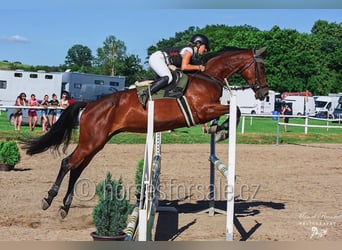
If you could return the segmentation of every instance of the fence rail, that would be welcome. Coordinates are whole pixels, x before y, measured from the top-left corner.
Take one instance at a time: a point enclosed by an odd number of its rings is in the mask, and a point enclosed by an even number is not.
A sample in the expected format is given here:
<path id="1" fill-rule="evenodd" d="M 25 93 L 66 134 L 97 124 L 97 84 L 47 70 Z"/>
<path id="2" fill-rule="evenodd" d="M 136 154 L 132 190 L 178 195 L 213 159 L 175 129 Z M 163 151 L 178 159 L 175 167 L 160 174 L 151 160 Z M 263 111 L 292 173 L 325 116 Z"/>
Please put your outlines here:
<path id="1" fill-rule="evenodd" d="M 342 123 L 342 120 L 325 118 L 325 119 L 321 118 L 306 116 L 293 115 L 269 114 L 255 115 L 257 114 L 242 114 L 241 117 L 242 117 L 241 134 L 245 133 L 245 122 L 246 117 L 250 117 L 250 125 L 252 125 L 253 121 L 253 117 L 266 118 L 270 117 L 271 118 L 275 120 L 277 120 L 276 129 L 276 145 L 280 144 L 279 143 L 280 131 L 280 126 L 284 126 L 303 127 L 304 129 L 304 133 L 308 135 L 308 129 L 311 128 L 326 129 L 327 131 L 330 129 L 342 129 L 342 126 L 338 126 Z M 281 122 L 281 118 L 285 118 L 286 117 L 293 118 L 297 118 L 304 119 L 304 124 L 296 123 L 289 123 Z M 317 125 L 309 124 L 309 120 L 313 120 L 325 122 L 327 123 L 324 125 Z M 339 125 L 330 125 L 328 124 L 332 122 L 338 122 Z"/>
<path id="2" fill-rule="evenodd" d="M 250 117 L 251 119 L 250 123 L 251 125 L 253 121 L 253 117 L 266 118 L 272 118 L 277 120 L 277 126 L 282 125 L 301 127 L 304 127 L 304 133 L 307 134 L 308 130 L 308 128 L 327 128 L 325 129 L 334 128 L 342 128 L 342 126 L 340 126 L 336 125 L 332 126 L 328 124 L 332 122 L 337 122 L 338 124 L 342 123 L 342 119 L 338 119 L 320 118 L 307 116 L 291 115 L 283 115 L 277 114 L 279 115 L 265 114 L 260 115 L 252 114 L 242 114 L 241 117 L 242 117 L 242 121 L 241 134 L 244 134 L 245 130 L 245 119 L 246 117 Z M 304 119 L 304 124 L 290 123 L 281 122 L 280 120 L 285 117 L 292 118 L 297 118 Z M 326 122 L 326 125 L 315 125 L 309 124 L 309 120 L 314 120 L 319 121 Z"/>

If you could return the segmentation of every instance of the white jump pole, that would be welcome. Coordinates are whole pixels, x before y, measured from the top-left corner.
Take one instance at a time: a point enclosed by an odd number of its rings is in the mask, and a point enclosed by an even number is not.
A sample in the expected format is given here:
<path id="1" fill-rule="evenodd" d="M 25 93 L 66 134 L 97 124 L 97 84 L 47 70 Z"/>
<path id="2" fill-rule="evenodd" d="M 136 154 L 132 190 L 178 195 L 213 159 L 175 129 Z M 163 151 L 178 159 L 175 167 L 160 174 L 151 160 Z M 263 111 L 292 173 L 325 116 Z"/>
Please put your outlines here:
<path id="1" fill-rule="evenodd" d="M 234 207 L 235 177 L 235 173 L 236 151 L 236 122 L 237 108 L 236 97 L 235 93 L 231 91 L 230 102 L 229 136 L 229 142 L 228 153 L 229 155 L 228 160 L 227 191 L 227 206 L 226 229 L 226 241 L 233 241 L 234 215 Z"/>
<path id="2" fill-rule="evenodd" d="M 141 188 L 141 196 L 139 214 L 138 232 L 139 230 L 138 239 L 140 241 L 146 241 L 149 237 L 147 236 L 148 230 L 148 223 L 151 207 L 151 200 L 152 175 L 151 177 L 152 171 L 153 150 L 154 140 L 154 101 L 150 100 L 148 102 L 148 118 L 146 144 L 145 148 L 144 167 L 142 178 L 143 180 L 143 184 Z"/>

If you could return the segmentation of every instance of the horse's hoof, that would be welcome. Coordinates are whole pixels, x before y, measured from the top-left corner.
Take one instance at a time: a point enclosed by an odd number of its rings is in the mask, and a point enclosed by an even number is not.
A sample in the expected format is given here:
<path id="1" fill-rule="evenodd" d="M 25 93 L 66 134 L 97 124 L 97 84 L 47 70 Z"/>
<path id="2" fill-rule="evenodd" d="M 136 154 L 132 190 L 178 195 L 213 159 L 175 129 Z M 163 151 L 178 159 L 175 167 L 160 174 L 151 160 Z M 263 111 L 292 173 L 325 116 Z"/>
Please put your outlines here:
<path id="1" fill-rule="evenodd" d="M 216 133 L 217 129 L 217 125 L 213 125 L 209 127 L 208 132 L 209 134 L 213 134 Z"/>
<path id="2" fill-rule="evenodd" d="M 220 132 L 221 133 L 217 133 L 215 137 L 215 142 L 219 142 L 224 140 L 228 138 L 229 136 L 229 134 L 228 133 L 224 133 Z"/>
<path id="3" fill-rule="evenodd" d="M 44 197 L 41 201 L 41 208 L 44 210 L 48 209 L 50 205 L 46 199 Z"/>
<path id="4" fill-rule="evenodd" d="M 68 213 L 62 206 L 59 211 L 59 213 L 62 219 L 64 219 L 67 215 Z"/>

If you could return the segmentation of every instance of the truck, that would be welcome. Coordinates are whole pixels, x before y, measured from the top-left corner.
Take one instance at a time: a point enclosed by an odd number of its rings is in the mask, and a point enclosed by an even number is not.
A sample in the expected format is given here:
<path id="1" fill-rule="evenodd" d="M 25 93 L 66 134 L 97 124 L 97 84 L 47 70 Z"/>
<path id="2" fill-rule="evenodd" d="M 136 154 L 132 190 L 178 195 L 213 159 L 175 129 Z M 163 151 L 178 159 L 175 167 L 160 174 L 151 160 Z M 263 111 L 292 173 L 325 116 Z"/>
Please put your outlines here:
<path id="1" fill-rule="evenodd" d="M 68 93 L 69 97 L 74 99 L 76 101 L 89 101 L 98 99 L 104 95 L 119 91 L 125 89 L 125 77 L 121 76 L 110 76 L 90 74 L 74 72 L 51 72 L 40 71 L 34 72 L 19 70 L 0 70 L 0 105 L 5 106 L 10 106 L 14 104 L 17 97 L 22 91 L 28 95 L 35 94 L 38 100 L 42 100 L 45 94 L 51 96 L 54 92 L 60 99 L 62 91 Z"/>
<path id="2" fill-rule="evenodd" d="M 315 103 L 316 117 L 321 118 L 333 118 L 333 113 L 335 109 L 338 104 L 339 98 L 339 96 L 318 96 L 315 101 Z"/>
<path id="3" fill-rule="evenodd" d="M 275 97 L 277 93 L 273 90 L 269 90 L 269 93 L 267 97 L 262 101 L 256 99 L 254 91 L 250 88 L 244 89 L 238 89 L 234 90 L 235 86 L 231 87 L 236 95 L 237 105 L 239 107 L 242 114 L 270 114 L 274 111 L 275 105 Z M 221 100 L 221 104 L 227 104 L 228 101 L 229 103 L 229 91 L 225 88 L 222 93 Z"/>
<path id="4" fill-rule="evenodd" d="M 315 101 L 313 97 L 311 96 L 295 96 L 287 95 L 283 101 L 285 101 L 287 103 L 291 103 L 292 109 L 292 114 L 295 115 L 302 115 L 315 116 Z"/>

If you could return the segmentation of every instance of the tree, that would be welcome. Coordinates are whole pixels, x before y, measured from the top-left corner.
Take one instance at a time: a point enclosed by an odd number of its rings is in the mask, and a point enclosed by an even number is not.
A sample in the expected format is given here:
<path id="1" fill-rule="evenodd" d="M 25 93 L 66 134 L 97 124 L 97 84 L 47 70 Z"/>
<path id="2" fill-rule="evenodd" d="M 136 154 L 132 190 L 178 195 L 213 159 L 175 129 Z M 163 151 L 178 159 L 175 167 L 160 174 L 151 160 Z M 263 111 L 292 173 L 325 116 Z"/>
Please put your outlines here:
<path id="1" fill-rule="evenodd" d="M 92 66 L 92 62 L 93 58 L 91 49 L 89 47 L 79 44 L 77 44 L 73 46 L 68 50 L 67 55 L 65 59 L 65 63 L 67 67 L 71 68 L 71 70 L 76 71 L 85 72 L 89 71 L 91 66 Z"/>
<path id="2" fill-rule="evenodd" d="M 319 68 L 320 76 L 320 85 L 316 86 L 320 89 L 320 94 L 327 94 L 330 92 L 342 92 L 341 80 L 342 82 L 342 26 L 340 22 L 339 24 L 333 23 L 328 23 L 327 21 L 319 20 L 315 22 L 311 31 L 312 33 L 312 37 L 316 42 L 316 47 L 313 51 L 317 56 L 318 59 L 317 62 L 320 66 Z"/>
<path id="3" fill-rule="evenodd" d="M 115 36 L 111 35 L 105 39 L 105 40 L 102 48 L 98 48 L 97 51 L 97 55 L 96 62 L 97 66 L 101 68 L 103 73 L 103 74 L 107 74 L 113 76 L 118 74 L 117 69 L 118 63 L 123 60 L 126 54 L 126 47 L 123 41 L 119 40 L 117 40 Z"/>
<path id="4" fill-rule="evenodd" d="M 126 76 L 126 79 L 125 84 L 127 87 L 135 83 L 139 77 L 145 76 L 146 75 L 141 64 L 141 59 L 136 55 L 132 55 L 128 56 L 125 56 L 122 61 L 120 60 L 117 65 L 117 71 L 121 73 L 119 74 L 122 75 Z"/>
<path id="5" fill-rule="evenodd" d="M 157 42 L 156 46 L 153 45 L 149 47 L 147 51 L 149 56 L 154 52 L 161 49 L 166 48 L 174 47 L 179 46 L 183 46 L 188 44 L 190 39 L 194 34 L 198 33 L 199 28 L 198 28 L 191 26 L 186 30 L 182 32 L 179 32 L 175 33 L 175 37 L 167 39 L 162 39 L 161 41 Z"/>

